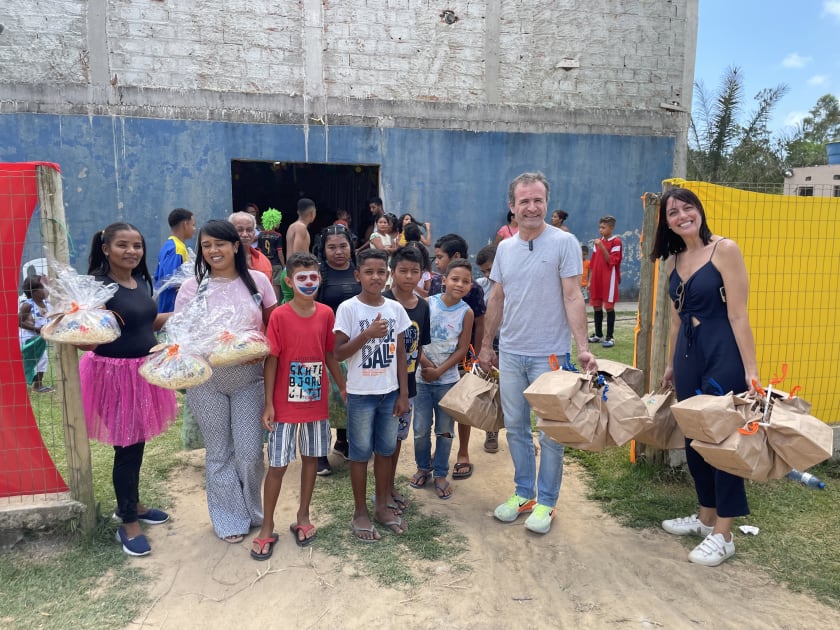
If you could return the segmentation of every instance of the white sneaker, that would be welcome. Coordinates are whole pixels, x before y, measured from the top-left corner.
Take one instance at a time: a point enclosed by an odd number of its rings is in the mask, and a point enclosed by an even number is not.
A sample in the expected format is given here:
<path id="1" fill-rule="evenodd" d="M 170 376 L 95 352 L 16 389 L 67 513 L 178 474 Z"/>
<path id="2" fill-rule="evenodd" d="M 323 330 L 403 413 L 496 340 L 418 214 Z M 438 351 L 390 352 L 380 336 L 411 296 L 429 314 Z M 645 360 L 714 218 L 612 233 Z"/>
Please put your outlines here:
<path id="1" fill-rule="evenodd" d="M 726 542 L 723 534 L 709 534 L 701 543 L 690 552 L 688 558 L 691 562 L 710 567 L 716 567 L 735 554 L 734 535 L 729 542 Z"/>
<path id="2" fill-rule="evenodd" d="M 705 525 L 701 522 L 696 514 L 686 517 L 682 517 L 663 521 L 661 525 L 666 532 L 679 536 L 688 535 L 692 535 L 705 537 L 712 533 L 714 527 Z"/>

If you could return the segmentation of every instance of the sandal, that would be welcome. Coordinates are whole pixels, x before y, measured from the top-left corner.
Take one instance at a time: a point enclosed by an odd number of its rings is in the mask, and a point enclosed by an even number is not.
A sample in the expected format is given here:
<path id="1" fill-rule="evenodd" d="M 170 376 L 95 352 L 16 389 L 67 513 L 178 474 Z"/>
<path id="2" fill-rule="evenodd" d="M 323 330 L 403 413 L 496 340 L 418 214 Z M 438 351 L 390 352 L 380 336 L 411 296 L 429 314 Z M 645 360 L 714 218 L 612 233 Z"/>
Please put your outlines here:
<path id="1" fill-rule="evenodd" d="M 426 485 L 431 475 L 432 471 L 430 470 L 421 470 L 417 469 L 419 470 L 413 475 L 409 481 L 409 484 L 412 488 L 419 489 Z"/>
<path id="2" fill-rule="evenodd" d="M 245 534 L 233 534 L 235 535 L 230 535 L 222 538 L 223 541 L 230 544 L 236 544 L 240 543 L 244 540 Z"/>
<path id="3" fill-rule="evenodd" d="M 250 552 L 252 558 L 259 561 L 264 561 L 269 559 L 273 556 L 274 546 L 278 541 L 280 535 L 274 532 L 271 537 L 265 538 L 255 538 L 252 542 L 253 546 Z"/>
<path id="4" fill-rule="evenodd" d="M 442 500 L 446 500 L 450 499 L 452 495 L 452 491 L 451 487 L 449 483 L 444 476 L 440 478 L 434 478 L 434 487 L 437 494 L 438 498 Z M 439 485 L 438 481 L 442 479 L 444 481 L 443 485 Z"/>
<path id="5" fill-rule="evenodd" d="M 467 479 L 472 475 L 473 471 L 473 464 L 468 462 L 456 462 L 453 468 L 452 479 Z"/>

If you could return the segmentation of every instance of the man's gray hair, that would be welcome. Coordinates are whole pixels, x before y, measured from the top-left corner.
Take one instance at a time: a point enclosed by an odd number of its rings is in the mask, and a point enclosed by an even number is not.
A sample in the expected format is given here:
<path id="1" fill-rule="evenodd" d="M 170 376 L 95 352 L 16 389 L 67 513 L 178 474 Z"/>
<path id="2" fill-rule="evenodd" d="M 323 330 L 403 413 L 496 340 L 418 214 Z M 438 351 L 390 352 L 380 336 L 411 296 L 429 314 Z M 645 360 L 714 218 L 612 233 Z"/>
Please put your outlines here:
<path id="1" fill-rule="evenodd" d="M 249 219 L 253 223 L 253 227 L 256 228 L 256 218 L 249 213 L 242 211 L 238 211 L 230 214 L 227 220 L 232 223 L 234 219 L 239 218 L 245 218 Z"/>
<path id="2" fill-rule="evenodd" d="M 516 177 L 510 184 L 508 192 L 509 198 L 509 204 L 513 205 L 515 201 L 514 192 L 516 187 L 521 184 L 529 184 L 538 182 L 544 184 L 546 195 L 545 203 L 548 204 L 549 192 L 549 183 L 545 176 L 542 172 L 536 171 L 538 172 L 525 172 Z"/>

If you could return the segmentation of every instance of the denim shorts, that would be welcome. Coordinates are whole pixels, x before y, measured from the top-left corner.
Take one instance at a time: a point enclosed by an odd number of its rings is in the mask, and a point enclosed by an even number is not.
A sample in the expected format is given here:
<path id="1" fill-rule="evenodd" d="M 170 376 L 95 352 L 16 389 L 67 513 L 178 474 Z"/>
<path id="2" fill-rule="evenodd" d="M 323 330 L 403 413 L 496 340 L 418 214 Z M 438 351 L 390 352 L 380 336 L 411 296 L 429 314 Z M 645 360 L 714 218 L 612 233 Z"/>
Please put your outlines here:
<path id="1" fill-rule="evenodd" d="M 328 454 L 331 437 L 329 420 L 325 419 L 311 422 L 295 423 L 275 423 L 275 431 L 269 432 L 268 447 L 269 467 L 286 467 L 296 459 L 296 442 L 302 457 L 324 457 Z"/>
<path id="2" fill-rule="evenodd" d="M 393 413 L 399 390 L 395 390 L 386 394 L 347 394 L 349 460 L 355 462 L 367 462 L 373 453 L 386 457 L 392 455 L 396 448 L 398 427 L 399 422 Z"/>

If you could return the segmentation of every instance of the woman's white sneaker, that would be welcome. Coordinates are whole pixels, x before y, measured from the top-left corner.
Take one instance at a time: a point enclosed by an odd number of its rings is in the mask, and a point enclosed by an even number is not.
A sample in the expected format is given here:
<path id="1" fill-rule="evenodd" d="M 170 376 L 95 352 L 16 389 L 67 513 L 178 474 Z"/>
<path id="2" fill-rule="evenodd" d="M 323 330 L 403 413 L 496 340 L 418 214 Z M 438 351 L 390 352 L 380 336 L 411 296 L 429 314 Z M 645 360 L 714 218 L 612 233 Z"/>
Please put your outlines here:
<path id="1" fill-rule="evenodd" d="M 701 522 L 696 514 L 686 517 L 682 517 L 666 520 L 662 522 L 663 529 L 669 533 L 680 536 L 687 535 L 692 535 L 705 537 L 712 533 L 714 527 L 705 525 Z"/>
<path id="2" fill-rule="evenodd" d="M 724 535 L 720 534 L 710 534 L 694 549 L 689 554 L 688 558 L 691 562 L 710 567 L 716 567 L 735 554 L 734 536 L 730 535 L 732 539 L 728 542 L 725 540 Z"/>

